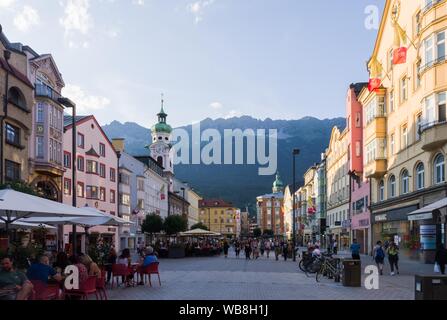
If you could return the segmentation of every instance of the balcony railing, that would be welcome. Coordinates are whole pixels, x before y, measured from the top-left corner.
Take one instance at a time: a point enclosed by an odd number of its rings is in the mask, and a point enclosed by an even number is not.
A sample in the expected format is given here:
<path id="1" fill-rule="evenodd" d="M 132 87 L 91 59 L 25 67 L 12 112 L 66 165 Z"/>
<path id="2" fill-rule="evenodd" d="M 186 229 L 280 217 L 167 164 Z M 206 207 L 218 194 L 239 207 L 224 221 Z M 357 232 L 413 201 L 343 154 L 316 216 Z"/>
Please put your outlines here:
<path id="1" fill-rule="evenodd" d="M 445 120 L 441 121 L 435 121 L 424 124 L 419 126 L 419 135 L 420 135 L 425 131 L 437 126 L 443 125 L 447 124 L 447 121 Z"/>
<path id="2" fill-rule="evenodd" d="M 36 97 L 46 97 L 58 103 L 59 103 L 59 100 L 58 99 L 62 97 L 60 94 L 55 91 L 50 87 L 44 84 L 35 84 L 35 93 Z"/>
<path id="3" fill-rule="evenodd" d="M 423 65 L 418 68 L 418 73 L 421 74 L 425 72 L 427 70 L 433 67 L 446 61 L 447 60 L 447 56 L 442 56 Z"/>
<path id="4" fill-rule="evenodd" d="M 423 13 L 427 12 L 429 10 L 436 5 L 446 0 L 433 0 L 432 2 L 425 6 L 422 10 Z"/>

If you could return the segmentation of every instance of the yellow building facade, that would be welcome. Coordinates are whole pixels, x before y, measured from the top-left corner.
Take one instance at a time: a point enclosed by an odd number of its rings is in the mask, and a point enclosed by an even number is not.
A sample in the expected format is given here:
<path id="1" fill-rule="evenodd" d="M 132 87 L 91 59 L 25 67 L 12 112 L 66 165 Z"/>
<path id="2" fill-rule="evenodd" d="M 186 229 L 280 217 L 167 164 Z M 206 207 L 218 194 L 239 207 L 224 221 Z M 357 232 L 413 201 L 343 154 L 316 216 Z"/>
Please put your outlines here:
<path id="1" fill-rule="evenodd" d="M 220 199 L 204 199 L 199 201 L 199 222 L 207 226 L 210 231 L 219 233 L 227 237 L 235 237 L 239 236 L 238 231 L 237 213 L 238 209 L 233 207 L 232 204 Z"/>
<path id="2" fill-rule="evenodd" d="M 445 236 L 445 213 L 430 218 L 422 217 L 415 219 L 410 216 L 412 212 L 447 196 L 445 172 L 445 162 L 447 151 L 446 95 L 447 89 L 447 67 L 445 49 L 447 30 L 447 1 L 416 0 L 411 1 L 387 0 L 375 45 L 369 64 L 372 79 L 377 70 L 382 81 L 380 89 L 372 91 L 364 88 L 359 98 L 364 110 L 364 176 L 371 181 L 371 205 L 374 243 L 379 240 L 395 240 L 403 251 L 416 259 L 432 261 L 436 244 Z M 401 40 L 400 46 L 408 48 L 406 62 L 401 64 L 393 64 L 393 52 L 396 48 L 396 38 Z M 396 25 L 401 27 L 402 33 L 396 32 Z"/>

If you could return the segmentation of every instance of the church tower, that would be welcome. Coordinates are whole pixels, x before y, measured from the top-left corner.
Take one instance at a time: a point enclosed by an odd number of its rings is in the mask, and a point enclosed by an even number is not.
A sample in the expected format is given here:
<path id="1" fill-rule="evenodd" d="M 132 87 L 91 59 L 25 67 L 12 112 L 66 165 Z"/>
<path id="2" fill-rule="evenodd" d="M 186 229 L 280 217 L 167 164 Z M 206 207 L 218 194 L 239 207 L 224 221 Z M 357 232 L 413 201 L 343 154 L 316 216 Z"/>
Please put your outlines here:
<path id="1" fill-rule="evenodd" d="M 161 104 L 161 111 L 157 114 L 158 118 L 158 122 L 151 128 L 152 138 L 151 145 L 149 146 L 151 157 L 155 159 L 164 169 L 164 171 L 169 179 L 172 187 L 172 178 L 174 174 L 173 161 L 171 154 L 171 147 L 172 149 L 171 138 L 172 128 L 166 121 L 167 115 L 164 110 L 164 101 L 162 97 Z"/>
<path id="2" fill-rule="evenodd" d="M 272 189 L 273 193 L 280 193 L 284 192 L 284 185 L 280 177 L 279 173 L 276 174 L 276 179 L 273 184 L 273 188 Z"/>

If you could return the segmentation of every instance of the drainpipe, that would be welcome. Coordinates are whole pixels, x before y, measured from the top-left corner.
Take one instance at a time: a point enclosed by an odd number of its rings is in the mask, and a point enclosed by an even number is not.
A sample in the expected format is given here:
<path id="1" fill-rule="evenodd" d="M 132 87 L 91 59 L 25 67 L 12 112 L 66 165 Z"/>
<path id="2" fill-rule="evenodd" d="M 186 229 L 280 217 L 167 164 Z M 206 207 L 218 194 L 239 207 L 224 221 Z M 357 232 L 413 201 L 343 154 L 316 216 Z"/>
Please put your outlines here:
<path id="1" fill-rule="evenodd" d="M 3 114 L 5 114 L 1 117 L 0 126 L 0 136 L 1 140 L 0 145 L 0 184 L 4 184 L 4 175 L 5 177 L 4 170 L 4 121 L 7 117 L 8 96 L 9 86 L 9 71 L 7 67 L 5 67 L 6 74 L 5 79 L 5 90 L 3 102 Z M 11 52 L 5 49 L 4 54 L 4 58 L 6 62 L 7 65 L 9 66 L 8 62 L 11 56 Z M 0 33 L 1 31 L 1 26 L 0 28 Z"/>
<path id="2" fill-rule="evenodd" d="M 116 206 L 116 215 L 119 217 L 120 196 L 119 187 L 119 171 L 121 154 L 120 151 L 118 151 L 116 152 L 117 156 L 117 166 L 115 174 L 116 184 L 116 191 L 115 196 Z M 115 244 L 121 244 L 121 240 L 119 232 L 121 227 L 117 227 L 118 231 L 116 234 Z M 117 195 L 118 197 L 117 199 L 116 197 Z M 119 246 L 114 246 L 117 247 Z"/>
<path id="3" fill-rule="evenodd" d="M 373 178 L 369 177 L 369 204 L 370 220 L 369 218 L 370 225 L 369 232 L 369 236 L 371 239 L 371 241 L 368 241 L 368 255 L 371 251 L 371 245 L 373 242 L 373 228 L 372 219 L 373 215 L 372 206 L 372 179 Z"/>

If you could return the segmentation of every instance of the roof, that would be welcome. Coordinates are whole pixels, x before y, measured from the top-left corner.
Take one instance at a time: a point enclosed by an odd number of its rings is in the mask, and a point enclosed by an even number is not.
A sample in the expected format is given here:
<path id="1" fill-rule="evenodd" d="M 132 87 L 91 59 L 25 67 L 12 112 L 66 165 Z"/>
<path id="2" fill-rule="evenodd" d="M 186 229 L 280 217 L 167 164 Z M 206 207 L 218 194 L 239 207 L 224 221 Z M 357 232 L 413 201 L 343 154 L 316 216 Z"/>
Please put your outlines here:
<path id="1" fill-rule="evenodd" d="M 359 82 L 357 83 L 352 83 L 350 86 L 351 89 L 354 89 L 355 95 L 358 97 L 360 93 L 363 89 L 364 88 L 368 86 L 368 83 L 366 82 Z"/>
<path id="2" fill-rule="evenodd" d="M 64 127 L 71 126 L 72 124 L 72 119 L 73 117 L 69 115 L 64 115 Z M 76 116 L 75 119 L 76 122 L 78 122 L 86 118 L 91 117 L 89 116 Z"/>
<path id="3" fill-rule="evenodd" d="M 95 157 L 100 158 L 100 156 L 95 150 L 93 147 L 93 145 L 85 154 L 90 156 L 94 156 Z"/>
<path id="4" fill-rule="evenodd" d="M 214 208 L 221 207 L 233 207 L 233 204 L 222 199 L 204 199 L 199 201 L 199 208 L 206 207 L 216 207 Z"/>
<path id="5" fill-rule="evenodd" d="M 18 70 L 13 66 L 12 65 L 7 63 L 5 59 L 2 57 L 0 57 L 0 66 L 14 76 L 19 80 L 27 85 L 32 88 L 34 88 L 33 84 L 30 82 L 26 75 L 25 75 Z"/>
<path id="6" fill-rule="evenodd" d="M 274 193 L 266 194 L 256 197 L 259 198 L 283 198 L 284 196 L 285 195 L 281 192 L 277 193 Z"/>

